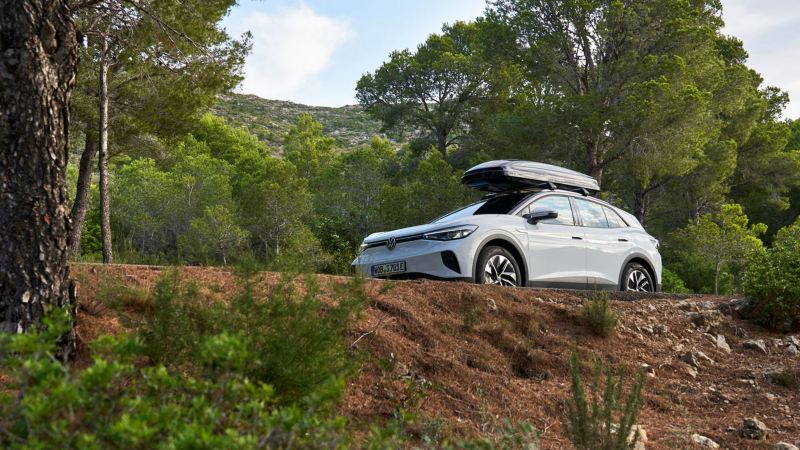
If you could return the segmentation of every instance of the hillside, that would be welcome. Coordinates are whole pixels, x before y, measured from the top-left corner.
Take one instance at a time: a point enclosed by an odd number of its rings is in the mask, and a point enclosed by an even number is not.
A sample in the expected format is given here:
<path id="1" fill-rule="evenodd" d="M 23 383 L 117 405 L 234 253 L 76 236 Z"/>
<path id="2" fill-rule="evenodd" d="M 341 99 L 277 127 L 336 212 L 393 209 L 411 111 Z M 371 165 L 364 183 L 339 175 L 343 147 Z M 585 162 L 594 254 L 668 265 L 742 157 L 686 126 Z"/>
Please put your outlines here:
<path id="1" fill-rule="evenodd" d="M 787 351 L 792 337 L 769 333 L 731 316 L 736 300 L 725 297 L 652 295 L 615 295 L 612 305 L 621 315 L 617 333 L 606 339 L 591 336 L 582 317 L 582 292 L 504 288 L 428 281 L 397 282 L 388 287 L 384 281 L 368 281 L 367 286 L 372 300 L 348 337 L 353 347 L 369 355 L 357 377 L 351 380 L 341 411 L 357 427 L 391 417 L 400 407 L 418 413 L 422 420 L 414 424 L 420 437 L 433 432 L 446 436 L 471 436 L 496 432 L 506 419 L 531 422 L 542 434 L 542 449 L 569 448 L 561 432 L 560 419 L 570 383 L 568 367 L 570 354 L 575 350 L 585 362 L 595 355 L 632 370 L 647 364 L 653 374 L 647 377 L 639 423 L 647 435 L 646 449 L 693 448 L 689 437 L 695 433 L 708 437 L 726 449 L 769 448 L 780 440 L 800 445 L 800 381 L 800 357 Z M 159 267 L 81 265 L 73 265 L 73 273 L 79 284 L 78 333 L 82 343 L 82 358 L 88 358 L 87 344 L 101 333 L 116 333 L 123 328 L 116 316 L 97 302 L 97 288 L 109 279 L 137 289 L 149 289 L 161 273 Z M 210 301 L 229 297 L 237 283 L 230 270 L 189 267 L 182 270 L 183 279 L 197 281 L 200 295 Z M 769 428 L 766 441 L 747 440 L 739 434 L 744 419 L 755 416 Z M 277 273 L 263 273 L 257 286 L 260 292 L 268 292 L 278 279 Z M 764 340 L 764 352 L 746 347 L 746 341 Z M 323 285 L 343 281 L 341 277 L 322 277 Z M 723 338 L 730 349 L 716 342 Z"/>
<path id="2" fill-rule="evenodd" d="M 326 136 L 335 138 L 341 147 L 350 147 L 368 143 L 373 136 L 381 135 L 380 122 L 370 118 L 360 105 L 351 105 L 336 107 L 328 107 L 310 106 L 284 101 L 263 99 L 254 95 L 231 94 L 222 96 L 212 110 L 215 114 L 225 118 L 232 125 L 245 127 L 274 149 L 280 149 L 283 136 L 301 114 L 308 113 L 323 125 Z"/>

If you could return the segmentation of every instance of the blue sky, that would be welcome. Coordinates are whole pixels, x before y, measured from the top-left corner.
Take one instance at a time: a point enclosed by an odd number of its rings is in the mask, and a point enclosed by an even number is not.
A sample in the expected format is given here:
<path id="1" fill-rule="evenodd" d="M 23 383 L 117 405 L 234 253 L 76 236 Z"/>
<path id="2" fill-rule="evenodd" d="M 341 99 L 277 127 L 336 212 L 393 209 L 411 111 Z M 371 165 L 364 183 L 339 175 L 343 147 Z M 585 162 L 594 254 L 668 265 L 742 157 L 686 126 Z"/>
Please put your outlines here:
<path id="1" fill-rule="evenodd" d="M 288 100 L 312 105 L 335 106 L 355 103 L 354 90 L 356 82 L 364 73 L 374 71 L 386 59 L 391 51 L 415 47 L 431 33 L 439 32 L 443 23 L 473 19 L 482 13 L 486 5 L 484 0 L 279 0 L 259 1 L 241 0 L 224 22 L 226 29 L 235 37 L 248 30 L 253 33 L 253 52 L 248 58 L 245 69 L 245 80 L 237 91 L 255 94 L 265 98 Z M 797 0 L 723 0 L 726 32 L 742 39 L 750 55 L 750 65 L 763 75 L 767 84 L 775 85 L 788 92 L 793 100 L 784 115 L 791 118 L 800 118 L 800 13 Z"/>

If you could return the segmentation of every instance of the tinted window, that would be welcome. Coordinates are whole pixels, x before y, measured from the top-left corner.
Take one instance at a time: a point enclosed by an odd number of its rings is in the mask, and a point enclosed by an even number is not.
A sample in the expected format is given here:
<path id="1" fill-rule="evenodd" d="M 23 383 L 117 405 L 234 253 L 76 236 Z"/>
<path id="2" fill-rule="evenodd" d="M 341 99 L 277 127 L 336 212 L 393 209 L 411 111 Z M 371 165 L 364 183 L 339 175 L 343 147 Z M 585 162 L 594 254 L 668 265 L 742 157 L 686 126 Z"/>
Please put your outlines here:
<path id="1" fill-rule="evenodd" d="M 501 195 L 490 198 L 479 208 L 474 213 L 475 215 L 490 214 L 509 214 L 519 203 L 530 195 L 529 193 L 516 193 L 514 194 Z"/>
<path id="2" fill-rule="evenodd" d="M 516 206 L 530 195 L 529 193 L 517 193 L 513 194 L 500 195 L 468 205 L 438 218 L 433 221 L 434 223 L 441 222 L 447 222 L 459 218 L 473 215 L 490 214 L 509 214 Z"/>
<path id="3" fill-rule="evenodd" d="M 563 196 L 558 196 L 550 195 L 536 201 L 529 207 L 529 211 L 532 211 L 536 209 L 553 210 L 558 212 L 558 217 L 554 219 L 541 220 L 539 223 L 569 225 L 574 225 L 574 220 L 570 203 L 568 198 Z"/>
<path id="4" fill-rule="evenodd" d="M 587 227 L 604 228 L 608 228 L 608 223 L 602 205 L 589 201 L 581 199 L 575 199 L 576 204 L 582 221 L 583 225 Z"/>
<path id="5" fill-rule="evenodd" d="M 623 228 L 628 226 L 620 216 L 614 211 L 610 208 L 604 206 L 603 208 L 610 228 Z"/>

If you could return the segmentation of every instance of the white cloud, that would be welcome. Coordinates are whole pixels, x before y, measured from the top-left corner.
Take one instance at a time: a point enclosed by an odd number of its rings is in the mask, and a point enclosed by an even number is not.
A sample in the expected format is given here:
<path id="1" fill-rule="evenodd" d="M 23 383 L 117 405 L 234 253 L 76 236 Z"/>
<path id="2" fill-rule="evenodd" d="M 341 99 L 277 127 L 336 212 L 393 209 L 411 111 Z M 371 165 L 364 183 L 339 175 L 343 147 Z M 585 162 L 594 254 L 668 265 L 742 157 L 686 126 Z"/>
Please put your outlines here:
<path id="1" fill-rule="evenodd" d="M 351 38 L 353 34 L 350 22 L 320 15 L 307 6 L 301 4 L 296 7 L 283 9 L 272 15 L 254 11 L 242 20 L 241 25 L 242 30 L 250 30 L 253 36 L 253 48 L 245 63 L 245 78 L 240 88 L 242 92 L 255 94 L 263 98 L 286 99 L 291 98 L 317 75 L 328 67 L 335 52 L 339 47 Z"/>

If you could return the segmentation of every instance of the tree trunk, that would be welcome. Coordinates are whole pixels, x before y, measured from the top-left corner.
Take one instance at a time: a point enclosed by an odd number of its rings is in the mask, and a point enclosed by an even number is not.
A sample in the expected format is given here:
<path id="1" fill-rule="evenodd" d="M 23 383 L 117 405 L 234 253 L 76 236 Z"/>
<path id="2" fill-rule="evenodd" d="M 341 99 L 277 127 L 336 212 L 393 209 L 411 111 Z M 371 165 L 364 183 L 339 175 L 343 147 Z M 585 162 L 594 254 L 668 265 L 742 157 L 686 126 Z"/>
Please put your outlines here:
<path id="1" fill-rule="evenodd" d="M 72 229 L 70 237 L 70 257 L 73 258 L 80 255 L 80 250 L 83 227 L 84 222 L 88 208 L 94 159 L 97 152 L 97 135 L 92 131 L 87 131 L 86 138 L 85 147 L 80 159 L 76 195 L 73 203 L 71 215 L 72 223 Z"/>
<path id="2" fill-rule="evenodd" d="M 436 134 L 436 141 L 437 148 L 445 159 L 446 161 L 447 153 L 447 133 L 443 131 L 438 131 L 434 134 Z"/>
<path id="3" fill-rule="evenodd" d="M 714 286 L 713 293 L 714 295 L 718 295 L 718 286 L 719 276 L 721 269 L 721 263 L 717 262 L 715 266 L 714 281 Z"/>
<path id="4" fill-rule="evenodd" d="M 588 141 L 585 156 L 585 172 L 597 180 L 598 184 L 602 185 L 603 169 L 600 159 L 600 152 L 598 148 L 598 143 L 594 141 Z"/>
<path id="5" fill-rule="evenodd" d="M 99 161 L 100 209 L 102 245 L 103 263 L 108 264 L 113 263 L 112 241 L 111 237 L 108 168 L 108 106 L 109 102 L 108 91 L 108 37 L 102 36 L 99 82 L 99 132 L 98 137 Z"/>
<path id="6" fill-rule="evenodd" d="M 70 222 L 65 174 L 68 155 L 68 129 L 70 96 L 75 82 L 77 59 L 77 46 L 74 28 L 69 8 L 64 0 L 1 0 L 0 9 L 0 331 L 21 333 L 38 327 L 44 314 L 53 308 L 64 307 L 75 317 L 75 289 L 69 277 L 68 260 Z M 61 339 L 59 357 L 66 360 L 71 356 L 75 343 L 73 330 Z"/>
<path id="7" fill-rule="evenodd" d="M 645 224 L 645 218 L 647 210 L 647 196 L 645 192 L 641 191 L 634 192 L 634 215 L 639 222 L 643 225 Z"/>

